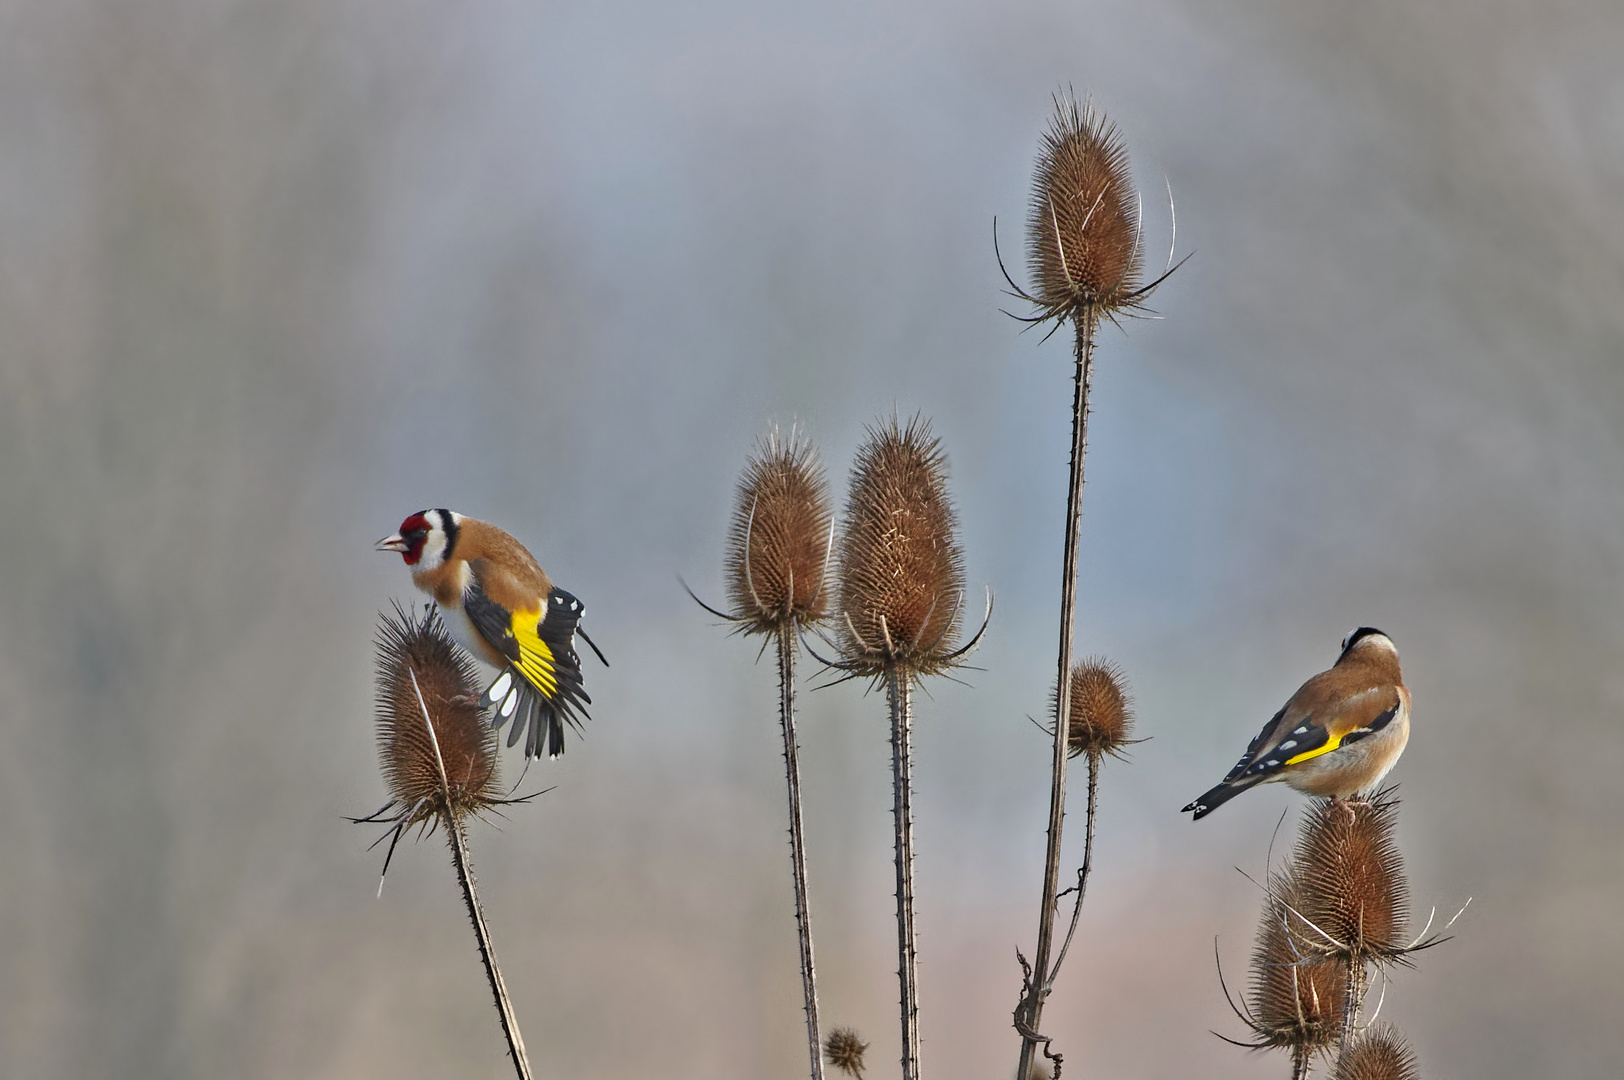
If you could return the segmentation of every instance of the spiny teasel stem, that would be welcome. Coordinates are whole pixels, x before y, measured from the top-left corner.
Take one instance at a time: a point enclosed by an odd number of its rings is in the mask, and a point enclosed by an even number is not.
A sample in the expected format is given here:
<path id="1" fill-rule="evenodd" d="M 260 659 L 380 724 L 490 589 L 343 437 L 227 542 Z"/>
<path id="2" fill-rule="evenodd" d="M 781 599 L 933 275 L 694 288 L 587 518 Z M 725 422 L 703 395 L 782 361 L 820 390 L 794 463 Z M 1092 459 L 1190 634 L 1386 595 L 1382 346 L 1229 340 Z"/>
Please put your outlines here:
<path id="1" fill-rule="evenodd" d="M 446 830 L 454 864 L 484 965 L 517 1076 L 522 1080 L 531 1080 L 531 1071 L 523 1039 L 492 944 L 467 854 L 463 822 L 459 819 L 450 822 Z"/>
<path id="2" fill-rule="evenodd" d="M 415 674 L 408 668 L 432 749 L 445 801 L 443 816 L 454 866 L 476 936 L 478 946 L 499 1014 L 501 1024 L 519 1080 L 531 1080 L 530 1066 L 515 1014 L 494 951 L 468 858 L 462 817 L 452 806 L 452 792 L 434 726 Z"/>
<path id="3" fill-rule="evenodd" d="M 1084 857 L 1078 872 L 1074 908 L 1066 937 L 1049 973 L 1045 988 L 1045 994 L 1052 990 L 1056 978 L 1068 952 L 1079 922 L 1091 866 L 1095 829 L 1097 792 L 1100 757 L 1099 753 L 1089 753 L 1088 758 L 1088 781 Z"/>
<path id="4" fill-rule="evenodd" d="M 911 722 L 911 679 L 905 671 L 893 670 L 885 678 L 892 725 L 896 881 L 903 1080 L 918 1080 L 920 1054 L 916 934 L 914 917 L 913 844 L 911 802 L 910 730 Z"/>
<path id="5" fill-rule="evenodd" d="M 1066 791 L 1073 635 L 1082 492 L 1087 440 L 1088 399 L 1091 386 L 1093 346 L 1098 317 L 1091 307 L 1085 307 L 1075 315 L 1075 361 L 1072 448 L 1063 565 L 1055 724 L 1048 837 L 1037 944 L 1032 982 L 1035 992 L 1028 993 L 1025 1018 L 1027 1033 L 1023 1035 L 1017 1077 L 1029 1076 L 1039 1041 L 1042 1007 L 1050 985 L 1050 957 L 1058 898 L 1058 882 Z M 1094 802 L 1090 798 L 1090 821 Z"/>
<path id="6" fill-rule="evenodd" d="M 776 634 L 780 684 L 780 703 L 789 809 L 793 881 L 810 1060 L 811 1080 L 823 1080 L 823 1066 L 812 936 L 808 903 L 807 876 L 801 803 L 797 741 L 795 732 L 793 679 L 796 640 L 792 631 L 782 630 Z"/>

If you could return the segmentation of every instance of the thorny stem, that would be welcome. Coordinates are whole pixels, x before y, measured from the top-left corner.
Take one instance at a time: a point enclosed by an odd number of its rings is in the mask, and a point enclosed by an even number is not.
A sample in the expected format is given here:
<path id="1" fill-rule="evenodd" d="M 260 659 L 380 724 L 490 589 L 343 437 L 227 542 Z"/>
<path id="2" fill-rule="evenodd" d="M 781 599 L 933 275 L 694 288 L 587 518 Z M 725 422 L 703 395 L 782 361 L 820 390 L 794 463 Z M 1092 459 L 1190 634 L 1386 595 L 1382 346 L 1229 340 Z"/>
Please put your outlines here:
<path id="1" fill-rule="evenodd" d="M 811 929 L 807 893 L 807 875 L 803 831 L 797 745 L 795 732 L 793 679 L 795 651 L 795 638 L 792 630 L 784 629 L 777 634 L 780 687 L 780 703 L 788 793 L 793 880 L 812 1080 L 823 1080 L 823 1066 Z"/>
<path id="2" fill-rule="evenodd" d="M 918 1080 L 920 1047 L 918 1024 L 916 947 L 914 920 L 913 857 L 910 762 L 911 686 L 907 672 L 893 669 L 886 677 L 888 702 L 891 714 L 894 786 L 895 859 L 896 865 L 898 938 L 903 1080 Z"/>
<path id="3" fill-rule="evenodd" d="M 1050 982 L 1049 964 L 1057 905 L 1058 880 L 1065 801 L 1070 705 L 1070 676 L 1081 504 L 1086 448 L 1088 401 L 1092 371 L 1093 338 L 1098 319 L 1092 307 L 1085 307 L 1075 318 L 1075 379 L 1070 481 L 1068 491 L 1061 602 L 1056 709 L 1047 850 L 1033 978 L 1026 990 L 1026 1024 L 1016 1077 L 1028 1080 L 1039 1039 L 1041 1012 Z"/>
<path id="4" fill-rule="evenodd" d="M 1293 1047 L 1292 1080 L 1306 1080 L 1308 1073 L 1309 1056 L 1305 1047 L 1298 1045 Z"/>
<path id="5" fill-rule="evenodd" d="M 1341 1031 L 1339 1035 L 1338 1056 L 1345 1054 L 1355 1025 L 1361 1010 L 1365 986 L 1365 975 L 1363 958 L 1357 954 L 1344 957 L 1346 979 Z"/>
<path id="6" fill-rule="evenodd" d="M 1098 753 L 1089 753 L 1088 758 L 1088 782 L 1084 858 L 1078 873 L 1078 882 L 1075 888 L 1076 896 L 1073 913 L 1066 937 L 1049 973 L 1046 990 L 1051 990 L 1068 952 L 1079 922 L 1081 909 L 1086 892 L 1087 882 L 1091 867 L 1095 828 L 1097 785 L 1100 760 Z"/>
<path id="7" fill-rule="evenodd" d="M 462 821 L 454 818 L 449 821 L 447 831 L 454 863 L 484 964 L 517 1075 L 522 1080 L 531 1080 L 531 1071 L 522 1037 L 491 942 L 489 932 L 475 886 L 475 881 L 469 864 Z"/>
<path id="8" fill-rule="evenodd" d="M 449 782 L 435 732 L 414 671 L 408 668 L 434 752 L 444 803 L 442 813 L 454 865 L 476 935 L 477 942 L 499 1013 L 501 1024 L 519 1080 L 531 1080 L 531 1071 L 522 1037 L 493 948 L 469 863 L 462 820 L 452 806 Z"/>

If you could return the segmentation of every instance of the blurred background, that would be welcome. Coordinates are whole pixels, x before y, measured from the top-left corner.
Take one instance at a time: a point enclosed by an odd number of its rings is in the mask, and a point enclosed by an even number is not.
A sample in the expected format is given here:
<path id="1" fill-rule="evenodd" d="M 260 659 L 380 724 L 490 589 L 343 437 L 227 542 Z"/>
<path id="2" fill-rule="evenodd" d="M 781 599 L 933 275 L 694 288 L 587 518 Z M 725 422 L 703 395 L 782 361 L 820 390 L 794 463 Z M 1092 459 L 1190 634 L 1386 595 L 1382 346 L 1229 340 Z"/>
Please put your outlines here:
<path id="1" fill-rule="evenodd" d="M 525 781 L 552 791 L 471 839 L 491 921 L 538 1077 L 797 1077 L 805 1067 L 772 670 L 683 595 L 677 574 L 715 601 L 733 484 L 753 441 L 776 423 L 810 431 L 839 490 L 865 424 L 922 410 L 947 446 L 972 582 L 996 591 L 996 617 L 965 683 L 931 682 L 916 736 L 924 1068 L 933 1077 L 1004 1078 L 1014 1070 L 1015 947 L 1033 948 L 1047 800 L 1047 740 L 1037 730 L 1052 676 L 1070 401 L 1068 341 L 1017 332 L 993 255 L 993 219 L 1018 280 L 1029 171 L 1057 89 L 1091 94 L 1127 137 L 1154 266 L 1173 242 L 1194 256 L 1152 302 L 1164 317 L 1102 334 L 1088 465 L 1078 646 L 1126 667 L 1146 742 L 1104 772 L 1097 869 L 1078 942 L 1044 1017 L 1072 1076 L 1283 1076 L 1289 1065 L 1220 1043 L 1243 1032 L 1219 993 L 1214 940 L 1232 987 L 1245 979 L 1263 869 L 1277 820 L 1286 847 L 1301 799 L 1276 785 L 1195 826 L 1176 809 L 1221 776 L 1259 726 L 1355 625 L 1379 625 L 1399 643 L 1416 706 L 1399 826 L 1420 914 L 1475 900 L 1450 941 L 1395 976 L 1382 1012 L 1411 1035 L 1428 1078 L 1610 1075 L 1624 1051 L 1624 831 L 1617 822 L 1624 740 L 1624 9 L 1609 1 L 1242 0 L 866 4 L 11 0 L 0 12 L 0 875 L 0 1073 L 12 1078 L 510 1076 L 460 898 L 439 840 L 401 849 L 379 900 L 377 830 L 344 822 L 381 804 L 370 711 L 376 613 L 415 594 L 399 559 L 371 551 L 412 510 L 445 505 L 508 527 L 587 605 L 586 624 L 615 666 L 586 665 L 594 715 L 586 737 Z M 883 1078 L 897 1059 L 888 752 L 882 698 L 852 683 L 802 696 L 803 760 L 824 1023 L 857 1025 Z"/>

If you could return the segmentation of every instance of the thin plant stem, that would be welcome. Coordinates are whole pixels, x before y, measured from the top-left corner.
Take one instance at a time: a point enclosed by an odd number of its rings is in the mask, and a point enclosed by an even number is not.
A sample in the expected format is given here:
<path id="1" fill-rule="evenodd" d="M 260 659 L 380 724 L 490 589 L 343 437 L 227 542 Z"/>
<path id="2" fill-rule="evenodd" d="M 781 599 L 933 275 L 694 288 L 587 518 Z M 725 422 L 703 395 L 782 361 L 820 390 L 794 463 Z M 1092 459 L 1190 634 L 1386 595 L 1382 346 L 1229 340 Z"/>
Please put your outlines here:
<path id="1" fill-rule="evenodd" d="M 910 762 L 911 688 L 910 675 L 894 669 L 885 676 L 892 724 L 896 880 L 903 1080 L 918 1080 L 920 1047 L 918 1023 L 916 944 L 914 916 L 913 857 Z"/>
<path id="2" fill-rule="evenodd" d="M 1091 868 L 1096 816 L 1096 803 L 1100 757 L 1098 753 L 1089 753 L 1088 758 L 1088 781 L 1084 856 L 1078 875 L 1074 908 L 1067 934 L 1050 970 L 1046 986 L 1046 992 L 1052 988 L 1069 950 L 1079 922 L 1081 908 L 1085 897 L 1088 878 Z"/>
<path id="3" fill-rule="evenodd" d="M 1338 1056 L 1345 1054 L 1362 1007 L 1362 1001 L 1365 985 L 1365 975 L 1363 959 L 1357 955 L 1349 955 L 1343 959 L 1346 972 L 1346 979 L 1341 1030 L 1339 1034 Z"/>
<path id="4" fill-rule="evenodd" d="M 1299 1045 L 1293 1047 L 1292 1068 L 1292 1080 L 1305 1080 L 1308 1075 L 1309 1056 L 1306 1047 Z"/>
<path id="5" fill-rule="evenodd" d="M 414 671 L 408 667 L 434 753 L 445 805 L 443 815 L 454 867 L 461 885 L 480 953 L 495 1000 L 501 1024 L 519 1080 L 533 1080 L 522 1036 L 493 948 L 469 861 L 461 818 L 452 807 L 450 785 L 434 729 Z"/>
<path id="6" fill-rule="evenodd" d="M 1062 583 L 1055 723 L 1048 836 L 1037 945 L 1030 985 L 1026 990 L 1025 1028 L 1017 1072 L 1017 1080 L 1028 1080 L 1038 1044 L 1042 1009 L 1049 987 L 1049 966 L 1058 896 L 1058 880 L 1066 791 L 1070 703 L 1070 684 L 1081 506 L 1087 435 L 1088 400 L 1092 373 L 1093 338 L 1099 317 L 1092 307 L 1084 307 L 1075 318 L 1075 372 L 1070 481 L 1068 491 Z"/>
<path id="7" fill-rule="evenodd" d="M 815 974 L 812 933 L 810 923 L 797 745 L 795 730 L 793 685 L 795 650 L 795 637 L 792 630 L 786 629 L 777 633 L 780 686 L 780 704 L 789 810 L 793 881 L 810 1060 L 811 1080 L 823 1080 L 823 1064 Z"/>

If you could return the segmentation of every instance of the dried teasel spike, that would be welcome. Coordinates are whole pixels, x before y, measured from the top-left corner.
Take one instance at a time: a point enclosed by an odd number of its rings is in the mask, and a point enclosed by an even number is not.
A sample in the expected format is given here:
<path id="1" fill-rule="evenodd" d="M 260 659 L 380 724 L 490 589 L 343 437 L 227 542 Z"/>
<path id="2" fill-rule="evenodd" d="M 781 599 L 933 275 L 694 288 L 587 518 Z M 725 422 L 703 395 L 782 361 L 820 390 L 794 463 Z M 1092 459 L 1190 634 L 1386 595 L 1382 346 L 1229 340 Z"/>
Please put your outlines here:
<path id="1" fill-rule="evenodd" d="M 1394 837 L 1398 800 L 1379 794 L 1370 801 L 1321 800 L 1314 804 L 1305 817 L 1292 863 L 1297 884 L 1304 940 L 1321 954 L 1342 956 L 1356 964 L 1401 960 L 1408 950 L 1409 892 L 1401 855 Z"/>
<path id="2" fill-rule="evenodd" d="M 1055 98 L 1055 114 L 1045 135 L 1035 175 L 1028 218 L 1028 253 L 1033 275 L 1031 299 L 1042 309 L 1042 319 L 1089 318 L 1136 306 L 1142 297 L 1139 201 L 1131 182 L 1125 145 L 1116 127 L 1086 101 L 1080 104 L 1070 95 Z"/>
<path id="3" fill-rule="evenodd" d="M 841 548 L 839 641 L 845 670 L 875 677 L 897 669 L 913 676 L 935 673 L 952 666 L 958 657 L 952 642 L 961 621 L 965 581 L 963 555 L 956 539 L 956 518 L 946 492 L 946 457 L 924 418 L 916 415 L 901 427 L 895 416 L 871 428 L 854 464 Z"/>
<path id="4" fill-rule="evenodd" d="M 1324 1051 L 1337 1043 L 1341 1031 L 1347 982 L 1343 965 L 1304 945 L 1301 924 L 1294 914 L 1300 903 L 1299 888 L 1289 873 L 1271 877 L 1251 962 L 1247 1021 L 1256 1037 L 1253 1048 L 1290 1048 L 1300 1063 L 1310 1054 Z"/>
<path id="5" fill-rule="evenodd" d="M 779 633 L 822 621 L 830 604 L 825 584 L 832 548 L 832 508 L 824 471 L 811 444 L 793 430 L 787 440 L 770 434 L 751 457 L 740 479 L 728 544 L 726 575 L 732 618 L 744 633 Z"/>
<path id="6" fill-rule="evenodd" d="M 1420 1074 L 1413 1053 L 1397 1031 L 1386 1025 L 1379 1025 L 1367 1031 L 1354 1041 L 1340 1056 L 1332 1080 L 1419 1080 Z"/>
<path id="7" fill-rule="evenodd" d="M 832 1031 L 824 1045 L 824 1051 L 829 1063 L 852 1077 L 862 1080 L 864 1064 L 864 1054 L 868 1048 L 854 1029 L 849 1027 L 840 1027 Z"/>
<path id="8" fill-rule="evenodd" d="M 382 773 L 392 801 L 405 815 L 399 819 L 405 827 L 448 816 L 457 820 L 502 802 L 498 770 L 498 735 L 485 721 L 479 706 L 480 689 L 472 661 L 454 644 L 435 610 L 428 609 L 420 621 L 397 604 L 394 615 L 381 616 L 377 639 L 376 736 Z M 424 721 L 424 710 L 433 726 L 432 736 Z"/>
<path id="9" fill-rule="evenodd" d="M 1119 754 L 1131 741 L 1133 709 L 1124 674 L 1118 665 L 1102 657 L 1090 657 L 1076 664 L 1072 671 L 1069 701 L 1068 744 L 1070 756 Z"/>

